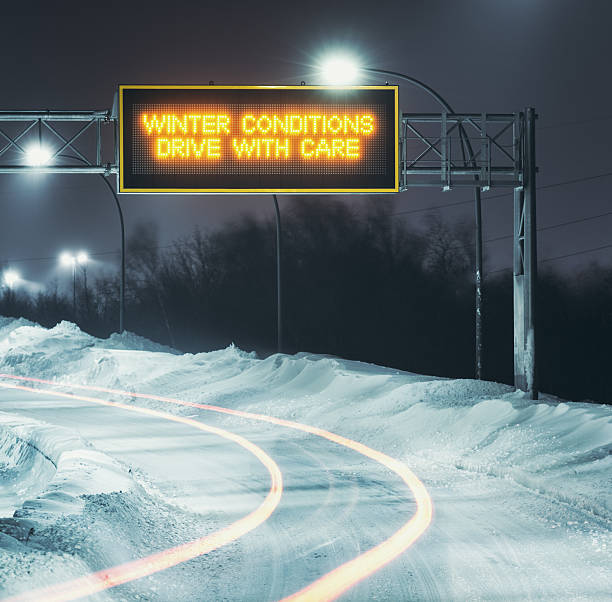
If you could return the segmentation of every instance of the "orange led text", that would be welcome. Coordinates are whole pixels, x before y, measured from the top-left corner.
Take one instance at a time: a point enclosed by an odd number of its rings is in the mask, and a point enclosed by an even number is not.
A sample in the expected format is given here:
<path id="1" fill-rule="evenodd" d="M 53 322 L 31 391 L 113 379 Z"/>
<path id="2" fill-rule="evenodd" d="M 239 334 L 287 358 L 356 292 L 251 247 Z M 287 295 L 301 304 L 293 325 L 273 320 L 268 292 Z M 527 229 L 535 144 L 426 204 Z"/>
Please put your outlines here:
<path id="1" fill-rule="evenodd" d="M 371 113 L 300 113 L 246 112 L 233 119 L 229 113 L 142 113 L 140 117 L 141 133 L 152 142 L 152 151 L 155 158 L 161 160 L 217 160 L 225 158 L 243 161 L 271 160 L 330 161 L 356 160 L 362 157 L 365 147 L 363 141 L 376 133 L 376 120 Z"/>

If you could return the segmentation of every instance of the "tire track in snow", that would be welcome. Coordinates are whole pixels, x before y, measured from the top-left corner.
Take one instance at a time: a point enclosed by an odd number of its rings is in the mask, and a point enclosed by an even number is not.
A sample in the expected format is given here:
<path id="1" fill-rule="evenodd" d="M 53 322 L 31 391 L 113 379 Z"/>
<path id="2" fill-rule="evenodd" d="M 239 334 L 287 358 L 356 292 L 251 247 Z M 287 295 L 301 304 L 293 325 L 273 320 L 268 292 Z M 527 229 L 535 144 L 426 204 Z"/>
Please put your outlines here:
<path id="1" fill-rule="evenodd" d="M 269 472 L 271 479 L 270 490 L 260 506 L 244 517 L 226 527 L 206 536 L 154 554 L 69 581 L 30 591 L 7 598 L 5 602 L 20 602 L 28 600 L 62 601 L 80 598 L 144 577 L 204 554 L 208 553 L 237 539 L 255 528 L 268 519 L 277 506 L 282 496 L 282 475 L 276 463 L 260 448 L 245 438 L 220 428 L 208 425 L 192 419 L 142 407 L 128 405 L 96 398 L 14 384 L 0 383 L 3 388 L 22 390 L 38 394 L 50 395 L 79 400 L 122 409 L 185 424 L 206 432 L 220 436 L 236 443 L 257 457 Z M 1 375 L 5 378 L 16 378 L 6 375 Z M 24 382 L 29 379 L 18 378 Z"/>
<path id="2" fill-rule="evenodd" d="M 68 383 L 59 383 L 48 380 L 0 374 L 0 378 L 73 388 L 156 401 L 201 409 L 268 423 L 297 430 L 317 436 L 351 449 L 381 464 L 399 476 L 413 494 L 418 510 L 398 531 L 376 546 L 334 569 L 297 592 L 283 599 L 285 601 L 312 601 L 333 600 L 361 581 L 365 579 L 406 551 L 426 530 L 431 522 L 433 513 L 433 503 L 424 485 L 404 463 L 361 443 L 320 428 L 270 416 L 211 405 L 179 400 L 169 397 L 137 393 L 108 388 Z"/>

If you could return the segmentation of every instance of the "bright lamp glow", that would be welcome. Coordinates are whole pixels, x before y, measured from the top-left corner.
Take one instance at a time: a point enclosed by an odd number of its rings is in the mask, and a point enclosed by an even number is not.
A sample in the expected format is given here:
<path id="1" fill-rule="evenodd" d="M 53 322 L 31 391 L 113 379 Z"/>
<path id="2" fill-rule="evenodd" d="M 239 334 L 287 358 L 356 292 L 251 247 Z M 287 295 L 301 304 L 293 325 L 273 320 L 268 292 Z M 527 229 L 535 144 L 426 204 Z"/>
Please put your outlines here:
<path id="1" fill-rule="evenodd" d="M 83 265 L 87 263 L 89 259 L 89 258 L 88 254 L 84 251 L 82 251 L 77 254 L 76 259 L 79 264 Z"/>
<path id="2" fill-rule="evenodd" d="M 59 258 L 59 260 L 61 265 L 65 267 L 71 267 L 75 264 L 76 260 L 76 258 L 71 254 L 67 252 L 62 252 Z"/>
<path id="3" fill-rule="evenodd" d="M 347 85 L 355 83 L 358 79 L 359 71 L 357 64 L 354 60 L 346 56 L 337 55 L 329 58 L 324 61 L 321 66 L 321 75 L 330 85 Z"/>
<path id="4" fill-rule="evenodd" d="M 42 166 L 47 164 L 51 158 L 52 154 L 49 149 L 39 144 L 36 144 L 31 146 L 27 149 L 25 154 L 26 158 L 26 163 L 31 166 Z"/>
<path id="5" fill-rule="evenodd" d="M 16 270 L 8 269 L 3 272 L 3 278 L 4 284 L 10 288 L 13 288 L 20 279 L 20 274 Z"/>

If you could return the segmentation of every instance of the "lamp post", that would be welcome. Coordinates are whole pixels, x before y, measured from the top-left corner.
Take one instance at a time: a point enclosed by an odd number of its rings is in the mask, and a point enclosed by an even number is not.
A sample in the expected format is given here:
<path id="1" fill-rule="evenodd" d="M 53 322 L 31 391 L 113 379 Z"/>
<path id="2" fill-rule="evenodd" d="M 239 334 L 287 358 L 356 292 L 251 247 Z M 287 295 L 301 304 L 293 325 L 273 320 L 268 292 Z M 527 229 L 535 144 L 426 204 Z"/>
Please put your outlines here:
<path id="1" fill-rule="evenodd" d="M 331 59 L 323 65 L 322 72 L 326 74 L 326 78 L 337 83 L 348 83 L 356 78 L 360 70 L 366 72 L 387 76 L 405 81 L 427 93 L 448 113 L 455 113 L 449 103 L 437 92 L 429 86 L 413 77 L 397 72 L 373 68 L 364 67 L 360 69 L 349 59 L 342 57 L 337 57 Z M 475 365 L 476 378 L 480 380 L 483 376 L 482 346 L 482 317 L 483 313 L 482 300 L 483 275 L 482 270 L 482 226 L 481 195 L 480 188 L 474 187 L 475 227 L 476 231 L 475 252 Z M 469 161 L 475 166 L 474 152 L 468 137 L 460 123 L 459 132 L 470 157 L 465 159 L 466 167 Z"/>
<path id="2" fill-rule="evenodd" d="M 119 294 L 119 333 L 124 333 L 125 293 L 126 268 L 125 251 L 125 232 L 124 219 L 122 210 L 117 193 L 103 174 L 99 174 L 102 179 L 112 194 L 117 208 L 120 223 L 121 245 L 120 289 Z M 30 147 L 26 152 L 26 160 L 29 165 L 41 166 L 47 164 L 52 154 L 46 149 L 40 144 Z M 82 158 L 71 155 L 58 155 L 76 160 L 84 164 L 87 164 Z"/>
<path id="3" fill-rule="evenodd" d="M 120 334 L 124 332 L 125 298 L 126 264 L 125 226 L 123 214 L 117 193 L 108 180 L 101 173 L 100 176 L 112 194 L 118 211 L 121 235 L 121 257 L 120 278 L 119 311 L 119 332 Z"/>
<path id="4" fill-rule="evenodd" d="M 77 260 L 75 256 L 68 252 L 62 252 L 59 257 L 59 261 L 61 266 L 67 268 L 72 268 L 73 297 L 73 317 L 76 322 L 76 266 Z"/>
<path id="5" fill-rule="evenodd" d="M 60 265 L 67 268 L 72 267 L 73 292 L 73 317 L 76 321 L 76 257 L 67 252 L 63 252 L 59 258 Z"/>
<path id="6" fill-rule="evenodd" d="M 9 269 L 4 270 L 2 280 L 4 285 L 7 289 L 7 293 L 6 295 L 9 308 L 9 311 L 12 311 L 12 307 L 14 299 L 14 290 L 17 284 L 21 279 L 21 277 L 18 271 L 9 268 Z"/>
<path id="7" fill-rule="evenodd" d="M 282 353 L 282 299 L 281 276 L 281 221 L 277 195 L 273 195 L 275 209 L 276 223 L 276 264 L 277 286 L 277 352 Z"/>
<path id="8" fill-rule="evenodd" d="M 84 298 L 85 302 L 86 319 L 90 318 L 89 317 L 89 304 L 87 282 L 87 264 L 89 260 L 89 257 L 87 253 L 82 251 L 76 255 L 77 262 L 81 267 L 83 275 Z"/>
<path id="9" fill-rule="evenodd" d="M 76 323 L 76 308 L 77 304 L 76 291 L 76 271 L 77 265 L 80 265 L 83 271 L 84 277 L 84 284 L 86 290 L 86 265 L 89 259 L 88 253 L 81 251 L 76 254 L 76 255 L 69 252 L 63 252 L 60 256 L 60 264 L 65 267 L 72 267 L 73 295 L 73 316 Z"/>

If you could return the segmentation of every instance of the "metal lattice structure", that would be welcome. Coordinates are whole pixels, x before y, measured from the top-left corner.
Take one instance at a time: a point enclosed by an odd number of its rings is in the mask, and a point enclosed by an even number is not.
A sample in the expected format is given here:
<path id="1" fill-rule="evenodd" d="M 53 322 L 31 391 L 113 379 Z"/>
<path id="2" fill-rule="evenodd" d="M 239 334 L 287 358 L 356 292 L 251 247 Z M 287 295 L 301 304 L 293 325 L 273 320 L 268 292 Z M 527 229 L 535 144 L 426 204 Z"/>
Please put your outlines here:
<path id="1" fill-rule="evenodd" d="M 522 185 L 523 169 L 521 149 L 521 142 L 524 135 L 524 119 L 522 114 L 460 114 L 439 113 L 435 114 L 406 114 L 402 115 L 400 157 L 401 166 L 400 177 L 401 190 L 416 186 L 429 187 L 441 187 L 444 191 L 455 187 L 470 187 L 479 186 L 483 192 L 495 187 L 517 187 Z"/>
<path id="2" fill-rule="evenodd" d="M 446 191 L 456 187 L 479 188 L 483 193 L 493 188 L 514 188 L 514 264 L 513 268 L 514 308 L 514 381 L 517 388 L 530 392 L 534 400 L 538 395 L 536 373 L 535 342 L 535 292 L 537 273 L 536 207 L 535 112 L 530 108 L 523 113 L 509 114 L 457 114 L 444 112 L 432 114 L 402 114 L 400 143 L 400 189 L 405 190 L 411 187 L 438 187 Z"/>
<path id="3" fill-rule="evenodd" d="M 78 112 L 56 111 L 34 111 L 12 112 L 2 111 L 0 115 L 0 144 L 4 143 L 0 148 L 0 173 L 17 173 L 29 171 L 35 171 L 39 173 L 90 173 L 108 175 L 117 172 L 116 149 L 116 119 L 112 117 L 110 111 L 88 111 Z M 45 158 L 45 165 L 27 165 L 28 149 L 34 145 L 40 148 L 50 148 L 49 156 Z M 112 141 L 108 142 L 104 132 L 105 126 L 113 129 Z M 112 152 L 103 153 L 106 142 Z M 110 156 L 111 160 L 104 162 L 103 156 Z"/>
<path id="4" fill-rule="evenodd" d="M 536 376 L 535 345 L 535 285 L 537 276 L 535 190 L 536 175 L 535 152 L 535 111 L 530 108 L 523 113 L 507 114 L 475 113 L 457 114 L 452 112 L 409 114 L 402 114 L 400 138 L 400 190 L 416 187 L 439 187 L 443 190 L 466 187 L 485 192 L 492 188 L 514 188 L 514 379 L 516 387 L 530 392 L 534 400 L 538 395 Z M 46 111 L 0 112 L 0 173 L 81 173 L 109 175 L 118 173 L 118 144 L 116 111 Z M 44 165 L 27 165 L 27 147 L 32 144 L 47 145 L 51 150 Z"/>

